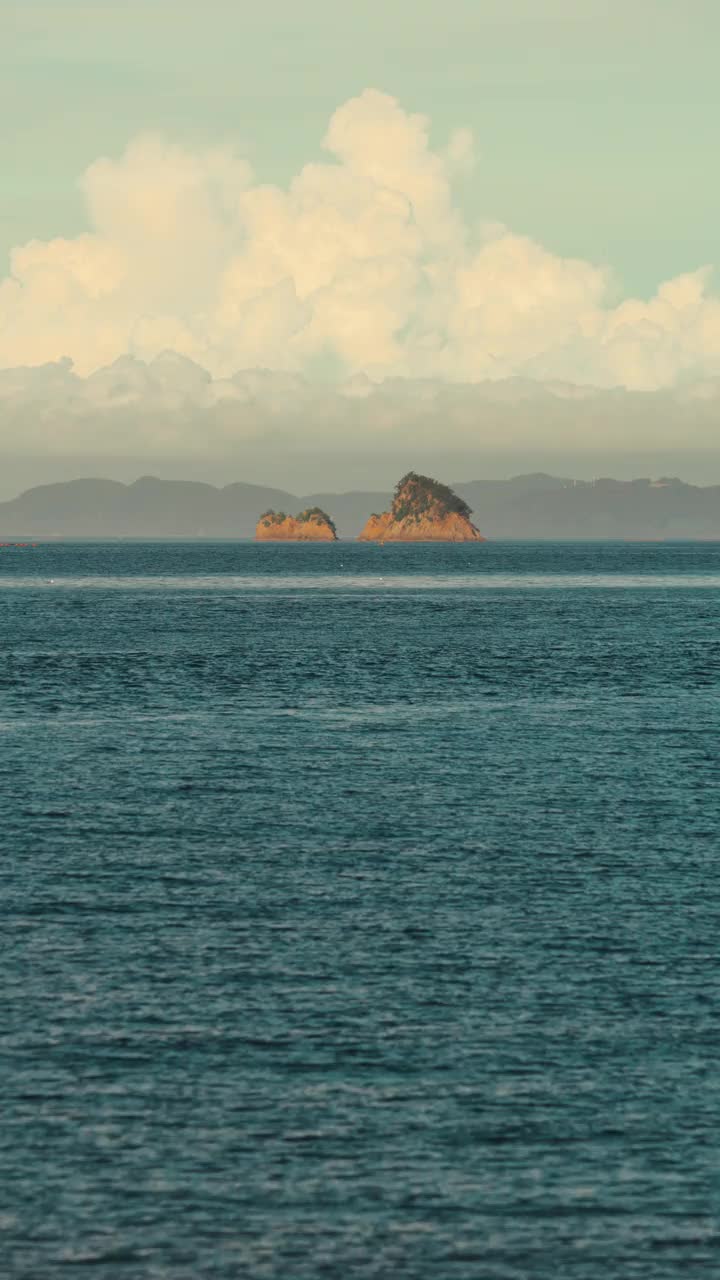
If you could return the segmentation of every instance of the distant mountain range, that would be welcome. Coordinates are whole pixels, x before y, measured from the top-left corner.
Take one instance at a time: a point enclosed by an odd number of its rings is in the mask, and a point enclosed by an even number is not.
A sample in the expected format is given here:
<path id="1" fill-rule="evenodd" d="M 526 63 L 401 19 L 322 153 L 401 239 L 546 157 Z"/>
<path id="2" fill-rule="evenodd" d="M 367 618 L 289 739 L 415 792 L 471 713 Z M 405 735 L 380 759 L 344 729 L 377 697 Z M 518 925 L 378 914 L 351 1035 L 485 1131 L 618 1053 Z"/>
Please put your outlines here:
<path id="1" fill-rule="evenodd" d="M 316 493 L 298 496 L 278 489 L 236 482 L 220 488 L 204 483 L 143 477 L 128 485 L 108 479 L 82 479 L 34 487 L 11 501 L 0 503 L 0 538 L 251 538 L 260 515 L 269 508 L 294 511 L 318 505 L 332 517 L 341 538 L 356 538 L 370 515 L 387 509 L 392 495 L 388 492 Z M 700 487 L 671 478 L 620 481 L 608 478 L 580 481 L 538 473 L 509 479 L 454 483 L 452 487 L 469 505 L 481 533 L 491 539 L 720 539 L 720 485 Z"/>

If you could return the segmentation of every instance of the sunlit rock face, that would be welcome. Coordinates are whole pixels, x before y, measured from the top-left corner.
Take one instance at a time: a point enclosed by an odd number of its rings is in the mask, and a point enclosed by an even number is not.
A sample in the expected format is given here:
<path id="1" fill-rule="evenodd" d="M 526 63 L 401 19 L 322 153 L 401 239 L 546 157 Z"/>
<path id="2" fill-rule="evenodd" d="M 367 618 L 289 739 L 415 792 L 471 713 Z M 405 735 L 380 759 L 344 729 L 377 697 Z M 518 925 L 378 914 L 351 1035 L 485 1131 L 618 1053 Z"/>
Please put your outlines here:
<path id="1" fill-rule="evenodd" d="M 398 482 L 390 511 L 371 515 L 359 537 L 363 541 L 416 541 L 420 542 L 433 541 L 460 542 L 485 540 L 470 519 L 471 511 L 468 505 L 448 487 L 433 479 L 410 472 Z"/>
<path id="2" fill-rule="evenodd" d="M 308 508 L 295 517 L 271 510 L 264 513 L 258 521 L 255 535 L 257 541 L 337 541 L 335 525 L 329 516 L 319 508 Z"/>

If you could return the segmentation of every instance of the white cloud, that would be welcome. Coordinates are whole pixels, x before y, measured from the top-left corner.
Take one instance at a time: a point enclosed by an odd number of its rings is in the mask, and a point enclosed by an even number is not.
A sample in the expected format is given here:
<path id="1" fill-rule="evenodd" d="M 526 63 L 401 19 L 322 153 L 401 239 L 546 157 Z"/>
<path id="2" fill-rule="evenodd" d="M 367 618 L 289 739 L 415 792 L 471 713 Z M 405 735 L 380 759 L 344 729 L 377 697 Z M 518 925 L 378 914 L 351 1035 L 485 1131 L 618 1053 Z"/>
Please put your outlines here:
<path id="1" fill-rule="evenodd" d="M 72 239 L 31 242 L 13 251 L 10 276 L 0 284 L 0 367 L 42 365 L 70 357 L 83 377 L 128 354 L 146 362 L 169 349 L 211 371 L 211 396 L 240 369 L 256 367 L 299 373 L 328 358 L 350 378 L 432 378 L 469 384 L 512 375 L 647 390 L 715 376 L 720 370 L 720 302 L 712 294 L 706 268 L 665 282 L 652 299 L 615 301 L 615 285 L 605 267 L 557 256 L 532 240 L 499 226 L 468 227 L 453 201 L 452 181 L 473 164 L 473 139 L 461 129 L 438 151 L 430 146 L 427 119 L 404 111 L 392 97 L 368 89 L 336 110 L 323 141 L 329 160 L 307 164 L 285 190 L 255 183 L 246 161 L 227 147 L 193 151 L 150 135 L 132 141 L 120 159 L 98 159 L 81 179 L 91 229 Z"/>

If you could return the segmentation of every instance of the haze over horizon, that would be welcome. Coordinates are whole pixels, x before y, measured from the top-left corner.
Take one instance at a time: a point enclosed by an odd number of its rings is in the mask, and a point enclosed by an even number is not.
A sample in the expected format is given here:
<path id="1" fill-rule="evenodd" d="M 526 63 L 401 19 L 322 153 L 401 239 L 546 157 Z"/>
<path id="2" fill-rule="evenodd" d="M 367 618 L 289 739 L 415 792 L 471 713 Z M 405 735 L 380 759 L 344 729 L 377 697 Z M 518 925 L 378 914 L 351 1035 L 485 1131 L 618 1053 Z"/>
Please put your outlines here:
<path id="1" fill-rule="evenodd" d="M 89 473 L 127 479 L 146 473 L 305 487 L 385 486 L 409 465 L 420 465 L 452 482 L 540 469 L 576 477 L 676 474 L 693 482 L 720 480 L 716 447 L 720 381 L 720 303 L 712 267 L 720 258 L 717 175 L 710 161 L 709 119 L 719 91 L 707 57 L 720 17 L 711 4 L 670 5 L 518 0 L 449 0 L 443 8 L 443 48 L 438 51 L 432 5 L 367 6 L 362 15 L 343 15 L 351 38 L 341 41 L 339 13 L 325 0 L 309 0 L 299 26 L 286 3 L 242 17 L 225 4 L 96 6 L 0 1 L 11 38 L 0 56 L 10 117 L 28 121 L 24 136 L 0 139 L 0 162 L 9 179 L 0 240 L 0 497 L 11 497 L 24 485 Z M 274 38 L 280 22 L 294 51 L 280 97 L 273 98 L 262 76 L 283 57 Z M 46 111 L 51 91 L 68 105 L 60 132 Z"/>

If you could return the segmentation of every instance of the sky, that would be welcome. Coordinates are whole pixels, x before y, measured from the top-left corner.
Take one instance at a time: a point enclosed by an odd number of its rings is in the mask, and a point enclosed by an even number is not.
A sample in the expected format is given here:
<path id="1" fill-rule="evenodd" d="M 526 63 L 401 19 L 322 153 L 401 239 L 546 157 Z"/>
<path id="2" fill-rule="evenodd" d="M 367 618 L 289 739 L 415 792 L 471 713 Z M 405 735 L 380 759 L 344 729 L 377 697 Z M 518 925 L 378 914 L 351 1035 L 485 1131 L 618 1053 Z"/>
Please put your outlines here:
<path id="1" fill-rule="evenodd" d="M 414 0 L 363 0 L 363 5 L 272 0 L 255 7 L 221 2 L 0 0 L 0 370 L 70 361 L 81 380 L 127 356 L 147 365 L 169 349 L 207 370 L 220 399 L 239 370 L 262 368 L 340 387 L 357 378 L 423 380 L 467 386 L 510 377 L 623 389 L 638 396 L 709 383 L 720 374 L 720 178 L 716 161 L 720 11 L 710 0 Z M 37 452 L 88 450 L 87 430 L 79 441 L 71 416 L 48 413 L 48 439 L 34 443 Z M 201 413 L 196 424 L 211 453 L 235 448 L 228 426 L 221 443 Z M 18 442 L 3 421 L 0 399 L 0 450 L 17 454 Z M 536 449 L 563 444 L 547 421 Z M 603 443 L 594 428 L 577 446 L 596 453 Z M 629 450 L 647 447 L 646 433 L 627 442 Z M 498 443 L 477 438 L 478 455 Z M 147 447 L 163 457 L 162 438 Z"/>

